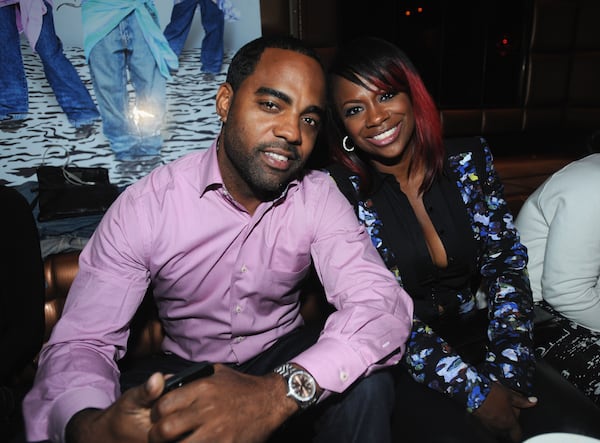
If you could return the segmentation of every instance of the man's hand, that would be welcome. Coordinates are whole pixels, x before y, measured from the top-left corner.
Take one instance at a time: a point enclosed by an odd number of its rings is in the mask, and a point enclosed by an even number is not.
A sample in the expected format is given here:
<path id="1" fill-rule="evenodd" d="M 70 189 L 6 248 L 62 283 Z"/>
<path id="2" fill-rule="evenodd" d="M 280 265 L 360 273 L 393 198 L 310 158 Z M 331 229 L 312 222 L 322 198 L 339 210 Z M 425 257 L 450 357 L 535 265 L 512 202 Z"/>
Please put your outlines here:
<path id="1" fill-rule="evenodd" d="M 506 437 L 513 442 L 520 442 L 522 439 L 522 432 L 519 421 L 520 409 L 534 407 L 537 403 L 537 399 L 531 397 L 528 398 L 497 383 L 493 383 L 489 394 L 481 406 L 472 414 L 479 419 L 486 427 L 495 433 Z"/>
<path id="2" fill-rule="evenodd" d="M 262 442 L 290 416 L 299 408 L 294 401 L 286 396 L 286 388 L 283 379 L 276 374 L 270 374 L 260 377 L 243 374 L 216 363 L 214 375 L 190 383 L 167 394 L 158 400 L 152 409 L 151 417 L 153 425 L 149 433 L 149 442 L 154 443 L 174 441 L 185 436 L 194 442 L 238 442 L 253 443 Z"/>
<path id="3" fill-rule="evenodd" d="M 115 403 L 105 410 L 87 409 L 79 412 L 72 417 L 67 426 L 66 433 L 66 443 L 84 443 L 137 442 L 147 442 L 148 434 L 152 425 L 150 418 L 152 405 L 159 398 L 164 386 L 164 377 L 158 373 L 151 376 L 145 384 L 131 389 L 124 393 Z"/>

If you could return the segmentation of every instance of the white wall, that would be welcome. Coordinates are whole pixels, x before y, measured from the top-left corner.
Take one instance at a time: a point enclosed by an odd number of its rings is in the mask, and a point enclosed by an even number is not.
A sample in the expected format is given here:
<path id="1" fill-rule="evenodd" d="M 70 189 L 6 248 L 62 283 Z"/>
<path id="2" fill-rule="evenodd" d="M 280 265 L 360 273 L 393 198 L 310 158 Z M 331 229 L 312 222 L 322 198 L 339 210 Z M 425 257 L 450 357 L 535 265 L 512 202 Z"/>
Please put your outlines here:
<path id="1" fill-rule="evenodd" d="M 259 0 L 230 0 L 240 13 L 240 20 L 233 22 L 225 22 L 225 28 L 224 45 L 227 52 L 234 52 L 247 42 L 261 35 L 260 12 Z M 80 0 L 54 0 L 54 15 L 56 32 L 61 39 L 65 47 L 82 46 L 82 30 L 80 9 L 69 5 L 80 4 Z M 186 48 L 200 47 L 202 37 L 204 33 L 200 21 L 200 11 L 198 10 L 195 15 L 191 30 L 186 43 Z M 162 29 L 168 24 L 173 3 L 173 0 L 155 0 Z"/>

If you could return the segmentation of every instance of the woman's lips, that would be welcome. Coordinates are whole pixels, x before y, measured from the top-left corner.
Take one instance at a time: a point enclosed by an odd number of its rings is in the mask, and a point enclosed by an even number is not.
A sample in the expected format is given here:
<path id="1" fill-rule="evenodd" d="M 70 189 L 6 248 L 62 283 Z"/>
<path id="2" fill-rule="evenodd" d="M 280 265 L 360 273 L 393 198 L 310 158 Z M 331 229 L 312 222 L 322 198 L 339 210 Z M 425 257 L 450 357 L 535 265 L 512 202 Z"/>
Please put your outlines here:
<path id="1" fill-rule="evenodd" d="M 385 146 L 395 141 L 398 137 L 400 133 L 401 124 L 398 125 L 373 137 L 368 137 L 372 144 L 380 147 Z"/>

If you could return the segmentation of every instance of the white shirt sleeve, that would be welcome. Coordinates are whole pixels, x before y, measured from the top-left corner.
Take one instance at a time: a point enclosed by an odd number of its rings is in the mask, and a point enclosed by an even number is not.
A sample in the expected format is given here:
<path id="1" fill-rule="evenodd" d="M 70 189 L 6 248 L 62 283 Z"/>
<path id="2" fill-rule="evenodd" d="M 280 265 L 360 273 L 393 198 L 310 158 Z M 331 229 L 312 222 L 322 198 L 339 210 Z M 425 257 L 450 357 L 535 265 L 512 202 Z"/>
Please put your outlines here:
<path id="1" fill-rule="evenodd" d="M 531 195 L 519 214 L 517 224 L 523 243 L 528 247 L 530 262 L 529 266 L 535 298 L 542 298 L 566 317 L 581 325 L 593 330 L 600 331 L 600 174 L 600 154 L 594 154 L 571 164 L 555 174 Z"/>

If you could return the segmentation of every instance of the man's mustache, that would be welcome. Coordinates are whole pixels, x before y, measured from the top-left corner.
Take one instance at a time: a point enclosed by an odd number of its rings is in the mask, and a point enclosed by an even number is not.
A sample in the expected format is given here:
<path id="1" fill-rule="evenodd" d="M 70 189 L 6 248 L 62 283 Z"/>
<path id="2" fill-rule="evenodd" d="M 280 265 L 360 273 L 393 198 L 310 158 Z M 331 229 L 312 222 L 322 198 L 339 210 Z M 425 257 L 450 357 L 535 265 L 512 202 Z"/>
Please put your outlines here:
<path id="1" fill-rule="evenodd" d="M 262 143 L 258 145 L 257 149 L 262 151 L 266 150 L 270 148 L 274 148 L 279 150 L 286 151 L 290 154 L 290 160 L 299 160 L 300 158 L 297 147 L 294 145 L 282 141 L 280 142 Z"/>

